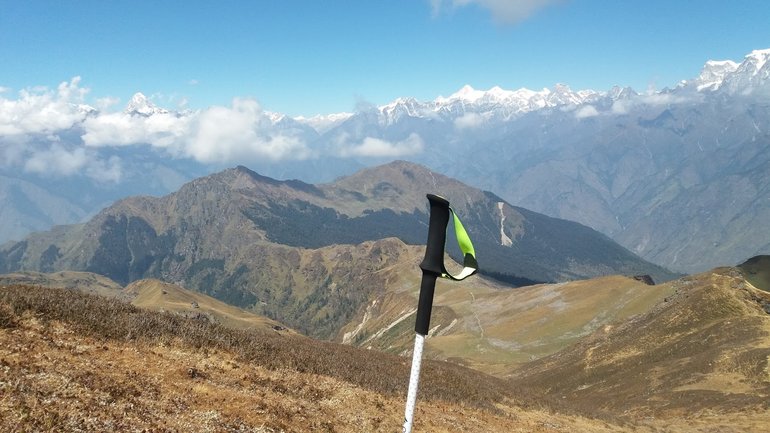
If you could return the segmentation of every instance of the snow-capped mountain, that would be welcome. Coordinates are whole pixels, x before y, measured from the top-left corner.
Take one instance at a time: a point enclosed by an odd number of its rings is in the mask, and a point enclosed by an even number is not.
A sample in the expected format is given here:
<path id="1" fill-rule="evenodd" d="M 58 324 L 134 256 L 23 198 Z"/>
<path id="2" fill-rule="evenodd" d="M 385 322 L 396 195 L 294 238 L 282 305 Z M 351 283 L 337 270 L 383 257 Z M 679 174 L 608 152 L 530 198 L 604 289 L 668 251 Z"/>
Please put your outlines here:
<path id="1" fill-rule="evenodd" d="M 335 113 L 328 115 L 318 115 L 310 117 L 299 116 L 294 118 L 298 122 L 308 125 L 320 133 L 323 133 L 337 126 L 341 123 L 353 116 L 353 113 L 345 112 L 340 113 Z"/>
<path id="2" fill-rule="evenodd" d="M 695 88 L 698 92 L 707 93 L 727 93 L 733 95 L 746 95 L 756 92 L 765 92 L 770 91 L 770 61 L 770 49 L 755 50 L 745 56 L 744 60 L 740 63 L 729 60 L 708 60 L 697 78 L 683 82 L 680 88 Z"/>
<path id="3" fill-rule="evenodd" d="M 740 65 L 736 69 L 733 73 L 727 74 L 720 87 L 733 94 L 748 94 L 752 92 L 761 90 L 768 91 L 770 86 L 770 48 L 763 50 L 755 50 L 748 54 Z"/>
<path id="4" fill-rule="evenodd" d="M 551 89 L 545 88 L 538 91 L 522 88 L 515 90 L 508 90 L 495 86 L 487 90 L 478 90 L 467 84 L 448 97 L 440 96 L 431 101 L 420 101 L 411 97 L 400 97 L 387 104 L 377 107 L 380 125 L 391 125 L 406 117 L 417 118 L 454 118 L 469 113 L 484 114 L 486 119 L 495 119 L 508 121 L 523 114 L 548 108 L 567 107 L 571 108 L 599 102 L 604 99 L 608 99 L 609 103 L 619 100 L 628 100 L 641 95 L 629 87 L 616 86 L 608 91 L 587 89 L 574 91 L 564 84 L 557 84 Z M 770 49 L 751 51 L 740 64 L 730 60 L 708 60 L 697 78 L 685 81 L 680 88 L 694 88 L 698 92 L 713 92 L 720 89 L 733 93 L 743 93 L 755 91 L 768 85 L 770 74 Z M 296 120 L 309 125 L 324 125 L 322 133 L 355 115 L 348 113 L 337 115 L 314 117 L 312 124 L 309 119 L 300 118 Z"/>
<path id="5" fill-rule="evenodd" d="M 717 90 L 722 84 L 726 76 L 736 71 L 738 67 L 738 63 L 728 60 L 719 61 L 709 60 L 704 66 L 700 74 L 694 81 L 698 91 L 710 91 Z"/>
<path id="6" fill-rule="evenodd" d="M 145 116 L 151 116 L 157 114 L 166 114 L 170 111 L 157 106 L 146 97 L 143 93 L 138 92 L 134 94 L 124 110 L 125 114 L 133 114 Z"/>
<path id="7" fill-rule="evenodd" d="M 488 119 L 495 118 L 501 120 L 509 120 L 521 114 L 546 108 L 551 108 L 563 106 L 575 106 L 594 101 L 602 97 L 604 93 L 592 90 L 572 91 L 566 84 L 556 84 L 553 89 L 545 88 L 539 91 L 522 88 L 512 91 L 495 86 L 487 90 L 478 90 L 469 85 L 464 86 L 456 92 L 447 97 L 440 96 L 433 101 L 421 102 L 413 98 L 399 98 L 388 104 L 378 107 L 381 118 L 380 123 L 384 125 L 394 124 L 405 116 L 411 117 L 438 118 L 450 119 L 470 113 L 481 115 Z"/>
<path id="8" fill-rule="evenodd" d="M 720 264 L 737 262 L 760 252 L 770 253 L 770 234 L 755 234 L 760 219 L 770 218 L 770 203 L 766 192 L 770 190 L 770 110 L 766 96 L 770 94 L 770 50 L 755 50 L 738 63 L 728 60 L 706 62 L 699 75 L 671 89 L 641 93 L 619 85 L 605 92 L 593 90 L 574 91 L 564 84 L 537 91 L 528 89 L 508 90 L 497 87 L 482 91 L 467 85 L 449 96 L 426 101 L 403 97 L 372 110 L 357 113 L 322 134 L 319 143 L 346 143 L 351 147 L 375 142 L 393 149 L 413 149 L 403 144 L 417 136 L 422 141 L 421 152 L 401 156 L 495 192 L 530 209 L 586 224 L 602 231 L 649 260 L 683 271 L 701 271 Z M 728 196 L 731 206 L 723 206 Z"/>
<path id="9" fill-rule="evenodd" d="M 16 178 L 30 182 L 56 195 L 69 198 L 83 215 L 97 210 L 94 205 L 131 194 L 165 194 L 182 181 L 240 163 L 268 176 L 281 179 L 296 178 L 312 183 L 327 182 L 366 166 L 404 158 L 501 195 L 504 199 L 538 212 L 583 223 L 608 235 L 646 259 L 681 271 L 700 271 L 719 264 L 733 264 L 759 253 L 770 253 L 770 232 L 757 233 L 752 227 L 762 227 L 770 217 L 770 129 L 770 49 L 752 51 L 740 61 L 709 60 L 698 75 L 658 92 L 639 93 L 629 87 L 616 86 L 608 90 L 573 90 L 563 83 L 539 90 L 523 89 L 507 90 L 497 86 L 482 91 L 467 84 L 450 95 L 424 101 L 409 96 L 357 112 L 303 117 L 293 117 L 262 110 L 256 103 L 191 112 L 170 111 L 155 105 L 144 95 L 137 92 L 121 113 L 113 113 L 96 123 L 101 113 L 87 106 L 73 108 L 74 127 L 55 134 L 58 141 L 45 150 L 49 132 L 39 137 L 41 149 L 37 165 L 66 155 L 71 165 L 90 158 L 99 162 L 91 170 L 119 169 L 121 183 L 100 185 L 101 190 L 90 190 L 96 183 L 83 177 L 64 188 L 71 178 L 36 178 L 33 172 L 22 177 L 10 169 L 0 173 L 10 178 L 7 197 L 29 197 Z M 50 204 L 43 200 L 19 198 L 17 206 L 9 199 L 4 208 L 16 210 L 0 222 L 10 227 L 22 220 L 43 221 L 56 212 L 30 212 L 28 201 L 43 209 Z M 82 119 L 87 119 L 121 146 L 105 143 L 82 150 Z M 227 146 L 237 158 L 211 161 L 197 159 L 198 151 Z M 173 146 L 133 146 L 121 140 L 128 135 L 173 141 Z M 244 130 L 234 135 L 220 124 L 234 114 Z M 212 126 L 201 136 L 186 127 Z M 187 116 L 199 116 L 208 122 L 184 121 Z M 271 150 L 291 149 L 271 158 Z M 47 229 L 44 223 L 28 229 Z M 142 127 L 155 128 L 143 134 Z M 73 222 L 54 219 L 50 223 Z"/>

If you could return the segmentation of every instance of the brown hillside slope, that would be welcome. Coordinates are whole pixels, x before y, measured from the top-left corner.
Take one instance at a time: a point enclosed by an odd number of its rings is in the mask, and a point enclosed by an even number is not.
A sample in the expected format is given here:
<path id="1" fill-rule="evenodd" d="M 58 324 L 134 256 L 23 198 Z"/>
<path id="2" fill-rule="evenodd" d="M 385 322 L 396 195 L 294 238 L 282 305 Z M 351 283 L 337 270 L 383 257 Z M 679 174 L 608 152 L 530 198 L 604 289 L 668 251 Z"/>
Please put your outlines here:
<path id="1" fill-rule="evenodd" d="M 31 271 L 19 271 L 0 275 L 0 286 L 17 284 L 26 285 L 56 288 L 75 289 L 87 293 L 110 297 L 121 297 L 123 287 L 114 281 L 104 276 L 88 272 L 68 271 L 64 271 L 49 273 L 43 273 Z"/>
<path id="2" fill-rule="evenodd" d="M 738 267 L 743 273 L 746 278 L 751 284 L 760 289 L 770 292 L 770 255 L 759 255 L 751 258 L 740 265 Z"/>
<path id="3" fill-rule="evenodd" d="M 185 289 L 179 286 L 153 279 L 143 279 L 130 284 L 123 289 L 124 295 L 130 300 L 131 304 L 141 308 L 156 311 L 168 311 L 190 317 L 205 317 L 213 323 L 217 323 L 229 328 L 240 329 L 266 328 L 282 331 L 287 329 L 278 322 L 222 302 L 203 294 Z"/>
<path id="4" fill-rule="evenodd" d="M 327 432 L 398 431 L 401 425 L 408 367 L 404 359 L 376 352 L 269 332 L 244 332 L 174 315 L 143 311 L 120 301 L 82 294 L 76 291 L 13 286 L 0 289 L 0 431 L 34 431 L 283 432 L 316 431 Z M 505 383 L 480 373 L 444 363 L 426 362 L 422 379 L 415 426 L 415 432 L 620 432 L 633 430 L 605 422 L 512 405 L 512 394 Z"/>
<path id="5" fill-rule="evenodd" d="M 475 276 L 461 283 L 440 280 L 436 287 L 430 337 L 426 342 L 426 356 L 435 359 L 447 360 L 499 376 L 508 376 L 521 364 L 555 353 L 607 324 L 646 312 L 674 291 L 669 285 L 650 286 L 631 278 L 614 276 L 565 283 L 537 285 L 513 289 L 499 285 L 482 277 Z M 408 354 L 412 347 L 416 306 L 419 292 L 419 273 L 412 271 L 416 266 L 406 262 L 399 265 L 388 279 L 389 291 L 373 299 L 343 330 L 341 341 L 398 354 Z"/>
<path id="6" fill-rule="evenodd" d="M 172 284 L 153 279 L 139 280 L 123 288 L 119 284 L 104 276 L 86 272 L 65 271 L 52 273 L 42 273 L 26 271 L 6 274 L 0 274 L 0 286 L 23 285 L 39 287 L 68 289 L 126 301 L 138 307 L 155 311 L 166 311 L 188 317 L 203 318 L 230 328 L 241 329 L 261 328 L 281 331 L 294 332 L 278 322 L 257 314 L 229 305 L 209 296 Z"/>
<path id="7" fill-rule="evenodd" d="M 770 420 L 770 316 L 764 307 L 770 303 L 770 294 L 756 289 L 734 268 L 722 268 L 711 272 L 671 282 L 675 293 L 648 313 L 616 326 L 607 326 L 568 349 L 525 366 L 517 372 L 516 386 L 538 388 L 545 394 L 562 400 L 588 411 L 607 410 L 636 418 L 644 416 L 667 417 L 674 416 L 700 418 L 710 414 L 723 421 L 745 426 L 740 431 L 767 431 Z"/>

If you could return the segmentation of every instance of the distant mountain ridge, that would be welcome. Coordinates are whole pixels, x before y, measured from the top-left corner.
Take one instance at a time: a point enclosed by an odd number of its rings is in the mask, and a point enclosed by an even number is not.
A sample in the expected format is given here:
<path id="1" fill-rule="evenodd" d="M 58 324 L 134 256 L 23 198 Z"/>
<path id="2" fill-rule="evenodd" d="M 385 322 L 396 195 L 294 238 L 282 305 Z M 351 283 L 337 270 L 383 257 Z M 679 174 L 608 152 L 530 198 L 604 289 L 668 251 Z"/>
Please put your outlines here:
<path id="1" fill-rule="evenodd" d="M 699 272 L 718 265 L 739 263 L 749 257 L 770 252 L 770 234 L 755 229 L 770 217 L 770 178 L 766 167 L 770 166 L 770 109 L 766 101 L 770 92 L 770 49 L 751 51 L 742 61 L 708 60 L 698 75 L 663 90 L 639 92 L 620 85 L 606 91 L 572 89 L 560 83 L 549 89 L 479 90 L 467 85 L 451 95 L 426 101 L 403 97 L 381 106 L 365 107 L 356 112 L 300 118 L 260 110 L 255 129 L 268 143 L 289 142 L 302 151 L 269 159 L 257 154 L 247 165 L 264 175 L 279 179 L 298 178 L 315 184 L 400 157 L 498 194 L 504 201 L 555 217 L 576 221 L 600 231 L 647 260 L 684 272 Z M 65 206 L 79 211 L 61 213 L 62 203 L 45 200 L 27 188 L 5 200 L 0 224 L 10 228 L 0 232 L 0 241 L 21 238 L 26 232 L 81 220 L 116 199 L 138 194 L 162 195 L 173 191 L 186 181 L 222 169 L 223 165 L 184 151 L 185 143 L 172 141 L 185 130 L 154 130 L 129 134 L 149 140 L 159 137 L 162 143 L 126 142 L 124 135 L 111 136 L 114 142 L 87 146 L 87 156 L 99 155 L 105 163 L 85 173 L 74 173 L 65 179 L 0 166 L 0 171 L 13 182 L 25 181 L 66 202 Z M 109 121 L 124 121 L 141 129 L 145 124 L 162 125 L 168 121 L 180 127 L 201 113 L 163 109 L 138 92 L 121 113 L 112 113 Z M 96 138 L 79 125 L 53 135 L 66 146 L 76 147 Z M 104 113 L 81 104 L 76 109 L 87 124 Z M 45 142 L 47 136 L 33 136 L 29 143 Z M 108 183 L 93 181 L 96 175 L 110 179 Z M 221 143 L 196 143 L 219 148 Z"/>
<path id="2" fill-rule="evenodd" d="M 580 222 L 601 231 L 648 260 L 684 272 L 699 272 L 722 264 L 737 264 L 751 256 L 770 252 L 770 233 L 759 229 L 770 216 L 770 128 L 770 106 L 766 103 L 770 90 L 770 50 L 754 50 L 742 62 L 708 61 L 698 77 L 657 92 L 639 93 L 629 88 L 616 87 L 607 92 L 573 91 L 563 85 L 540 93 L 523 90 L 511 92 L 496 88 L 483 92 L 467 87 L 448 98 L 425 102 L 402 98 L 378 109 L 356 114 L 322 136 L 326 142 L 359 141 L 369 136 L 396 143 L 412 135 L 423 139 L 424 150 L 408 157 L 433 169 L 488 190 L 494 191 L 507 201 L 552 216 Z"/>
<path id="3" fill-rule="evenodd" d="M 424 245 L 428 221 L 425 191 L 441 192 L 450 199 L 474 240 L 483 271 L 493 276 L 514 282 L 555 281 L 609 274 L 652 274 L 656 280 L 671 279 L 674 275 L 637 257 L 602 235 L 580 224 L 550 218 L 509 205 L 494 195 L 470 187 L 415 164 L 400 161 L 366 170 L 329 184 L 310 185 L 299 181 L 279 181 L 259 175 L 241 166 L 189 182 L 176 193 L 161 198 L 134 197 L 120 201 L 98 214 L 86 224 L 56 227 L 49 232 L 38 233 L 0 250 L 0 271 L 31 270 L 81 270 L 102 274 L 122 284 L 151 276 L 201 291 L 237 306 L 248 307 L 311 335 L 328 337 L 338 331 L 374 293 L 385 289 L 390 273 L 380 271 L 404 260 L 412 261 L 420 252 L 405 244 Z"/>

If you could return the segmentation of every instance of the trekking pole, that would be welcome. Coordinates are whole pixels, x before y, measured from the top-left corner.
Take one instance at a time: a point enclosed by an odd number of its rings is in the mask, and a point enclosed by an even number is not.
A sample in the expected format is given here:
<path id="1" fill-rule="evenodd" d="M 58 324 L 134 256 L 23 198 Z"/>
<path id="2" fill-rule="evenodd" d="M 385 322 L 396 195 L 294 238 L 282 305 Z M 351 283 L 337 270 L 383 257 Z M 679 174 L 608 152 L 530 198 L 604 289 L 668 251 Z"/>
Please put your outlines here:
<path id="1" fill-rule="evenodd" d="M 476 272 L 478 268 L 472 243 L 455 212 L 451 209 L 447 200 L 439 196 L 428 194 L 430 209 L 428 237 L 424 259 L 420 264 L 422 271 L 422 277 L 415 326 L 416 334 L 405 411 L 405 416 L 402 433 L 411 433 L 418 387 L 424 341 L 429 331 L 429 326 L 436 281 L 439 277 L 446 278 L 457 281 L 464 279 Z M 446 237 L 446 229 L 449 219 L 450 211 L 453 215 L 456 236 L 461 250 L 464 255 L 464 269 L 459 275 L 450 275 L 443 264 Z"/>

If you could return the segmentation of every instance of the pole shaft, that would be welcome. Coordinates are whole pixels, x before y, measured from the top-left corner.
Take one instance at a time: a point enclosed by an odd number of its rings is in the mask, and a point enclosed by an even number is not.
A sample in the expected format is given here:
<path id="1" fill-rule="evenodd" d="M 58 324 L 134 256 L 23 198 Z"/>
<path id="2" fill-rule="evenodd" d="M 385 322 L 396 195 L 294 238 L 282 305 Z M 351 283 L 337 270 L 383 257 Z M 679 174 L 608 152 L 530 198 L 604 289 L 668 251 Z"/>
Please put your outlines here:
<path id="1" fill-rule="evenodd" d="M 419 265 L 423 272 L 415 326 L 416 333 L 403 428 L 402 433 L 411 433 L 416 402 L 422 355 L 425 337 L 428 333 L 436 280 L 443 273 L 443 260 L 446 235 L 446 228 L 449 217 L 449 202 L 445 199 L 435 195 L 427 194 L 430 206 L 428 237 L 424 259 Z"/>
<path id="2" fill-rule="evenodd" d="M 425 336 L 417 333 L 415 337 L 413 356 L 410 375 L 408 392 L 407 397 L 404 422 L 402 433 L 410 433 L 413 425 L 413 418 L 416 402 L 423 349 Z"/>

